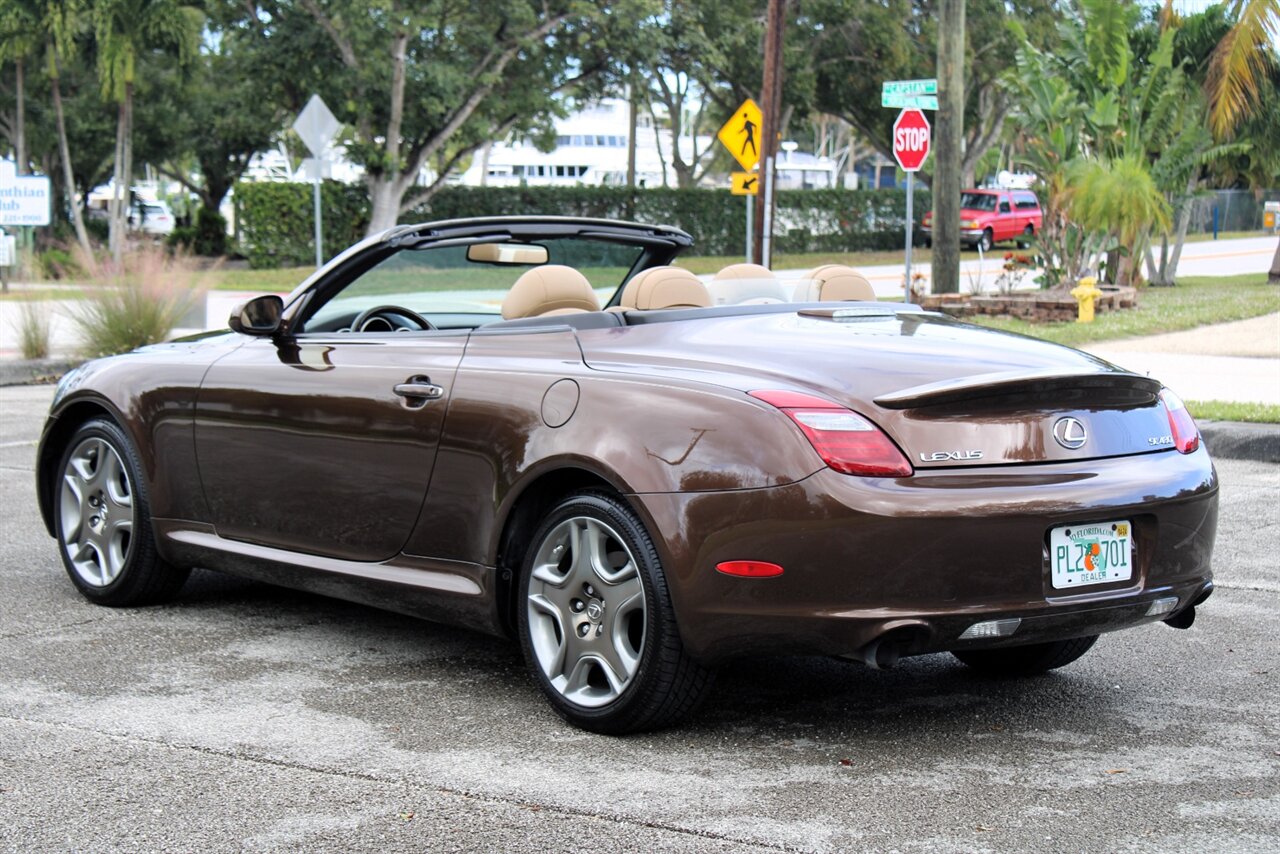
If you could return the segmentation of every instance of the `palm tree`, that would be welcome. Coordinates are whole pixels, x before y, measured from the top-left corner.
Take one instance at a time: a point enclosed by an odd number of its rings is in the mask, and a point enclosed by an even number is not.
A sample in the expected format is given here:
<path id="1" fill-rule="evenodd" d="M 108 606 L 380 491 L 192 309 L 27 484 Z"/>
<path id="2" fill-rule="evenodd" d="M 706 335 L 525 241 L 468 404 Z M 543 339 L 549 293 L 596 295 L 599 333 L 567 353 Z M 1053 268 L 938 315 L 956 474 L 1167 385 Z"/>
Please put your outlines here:
<path id="1" fill-rule="evenodd" d="M 150 50 L 174 50 L 183 61 L 196 50 L 202 25 L 202 15 L 197 9 L 180 4 L 177 0 L 94 0 L 93 20 L 98 52 L 98 71 L 104 96 L 118 104 L 116 145 L 114 159 L 114 190 L 110 205 L 109 243 L 116 265 L 120 263 L 123 252 L 126 215 L 132 181 L 132 147 L 133 97 L 138 56 Z"/>
<path id="2" fill-rule="evenodd" d="M 26 175 L 29 161 L 26 150 L 25 105 L 25 80 L 26 62 L 38 46 L 39 40 L 34 34 L 35 22 L 28 4 L 15 0 L 0 0 L 0 60 L 10 60 L 14 61 L 15 107 L 11 131 L 16 171 L 20 175 Z"/>
<path id="3" fill-rule="evenodd" d="M 44 0 L 40 9 L 40 30 L 46 42 L 47 69 L 55 113 L 59 147 L 63 167 L 68 206 L 79 244 L 88 258 L 92 249 L 84 222 L 82 207 L 76 197 L 75 183 L 60 87 L 61 68 L 60 59 L 71 55 L 75 48 L 75 37 L 81 26 L 84 9 L 81 0 Z"/>
<path id="4" fill-rule="evenodd" d="M 1217 46 L 1212 59 L 1206 84 L 1210 105 L 1210 126 L 1216 138 L 1229 138 L 1242 120 L 1262 102 L 1261 87 L 1268 79 L 1276 58 L 1276 45 L 1280 35 L 1280 0 L 1232 0 L 1231 10 L 1235 23 Z M 1280 246 L 1278 246 L 1270 269 L 1269 282 L 1280 284 Z"/>

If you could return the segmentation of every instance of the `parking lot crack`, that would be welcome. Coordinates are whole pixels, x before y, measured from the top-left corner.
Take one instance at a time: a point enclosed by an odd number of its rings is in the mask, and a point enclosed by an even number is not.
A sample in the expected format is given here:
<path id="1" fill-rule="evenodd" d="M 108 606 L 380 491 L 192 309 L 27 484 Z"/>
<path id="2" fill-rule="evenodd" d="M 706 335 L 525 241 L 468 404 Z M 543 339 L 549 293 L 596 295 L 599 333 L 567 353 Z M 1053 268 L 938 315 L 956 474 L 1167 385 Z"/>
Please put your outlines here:
<path id="1" fill-rule="evenodd" d="M 58 730 L 181 752 L 192 752 L 212 757 L 346 779 L 407 787 L 422 786 L 438 794 L 479 802 L 539 810 L 571 817 L 596 819 L 621 825 L 639 827 L 770 851 L 791 852 L 805 852 L 803 848 L 742 838 L 667 822 L 577 808 L 565 805 L 526 800 L 442 785 L 428 781 L 416 781 L 407 775 L 385 774 L 315 765 L 281 758 L 123 733 L 117 733 L 66 723 L 49 721 L 8 714 L 0 714 L 0 720 L 22 725 Z"/>

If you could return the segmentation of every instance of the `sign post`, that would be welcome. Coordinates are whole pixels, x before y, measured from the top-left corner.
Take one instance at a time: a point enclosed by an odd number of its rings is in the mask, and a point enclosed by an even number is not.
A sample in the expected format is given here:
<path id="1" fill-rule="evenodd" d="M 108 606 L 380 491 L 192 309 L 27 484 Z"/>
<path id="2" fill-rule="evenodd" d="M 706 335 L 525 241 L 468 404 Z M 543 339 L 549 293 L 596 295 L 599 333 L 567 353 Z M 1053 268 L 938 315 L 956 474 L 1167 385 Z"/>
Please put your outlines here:
<path id="1" fill-rule="evenodd" d="M 731 173 L 731 194 L 747 196 L 746 219 L 746 255 L 749 262 L 753 254 L 752 237 L 754 225 L 753 220 L 754 197 L 759 193 L 759 174 L 754 171 L 759 163 L 761 130 L 763 115 L 758 105 L 748 97 L 718 131 L 717 138 L 746 171 Z M 766 190 L 766 210 L 770 200 Z"/>
<path id="2" fill-rule="evenodd" d="M 904 302 L 909 302 L 912 280 L 912 252 L 914 217 L 913 213 L 914 173 L 920 170 L 930 151 L 930 124 L 920 109 L 909 108 L 901 111 L 893 126 L 893 153 L 899 165 L 907 174 L 907 185 L 905 231 L 905 267 Z"/>
<path id="3" fill-rule="evenodd" d="M 313 95 L 292 125 L 294 130 L 315 157 L 304 164 L 308 176 L 313 182 L 313 189 L 316 267 L 323 265 L 322 231 L 322 218 L 320 186 L 329 164 L 325 156 L 327 147 L 341 126 L 319 95 Z"/>

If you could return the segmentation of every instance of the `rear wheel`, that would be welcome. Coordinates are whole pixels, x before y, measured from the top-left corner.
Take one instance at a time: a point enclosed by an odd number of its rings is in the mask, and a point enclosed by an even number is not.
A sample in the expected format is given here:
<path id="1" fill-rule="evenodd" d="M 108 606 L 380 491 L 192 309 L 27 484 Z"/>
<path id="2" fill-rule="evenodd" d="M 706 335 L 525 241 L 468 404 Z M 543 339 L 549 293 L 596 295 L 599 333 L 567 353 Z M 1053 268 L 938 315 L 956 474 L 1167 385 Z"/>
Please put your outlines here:
<path id="1" fill-rule="evenodd" d="M 1034 237 L 1034 229 L 1032 225 L 1028 224 L 1023 231 L 1022 236 L 1018 239 L 1017 244 L 1020 248 L 1026 248 L 1030 247 Z"/>
<path id="2" fill-rule="evenodd" d="M 1093 647 L 1099 636 L 1095 635 L 1067 640 L 998 649 L 984 650 L 952 651 L 952 654 L 964 664 L 988 675 L 1007 677 L 1019 677 L 1035 675 L 1059 668 L 1076 661 Z"/>
<path id="3" fill-rule="evenodd" d="M 143 605 L 164 601 L 178 593 L 190 570 L 174 568 L 162 560 L 157 553 L 150 522 L 150 511 L 137 457 L 127 436 L 114 422 L 97 418 L 82 425 L 71 437 L 61 461 L 59 481 L 55 485 L 55 527 L 63 563 L 74 585 L 85 597 L 98 604 L 113 606 Z"/>
<path id="4" fill-rule="evenodd" d="M 978 240 L 977 247 L 985 253 L 990 251 L 993 246 L 993 232 L 990 228 L 986 229 Z"/>
<path id="5" fill-rule="evenodd" d="M 536 533 L 522 569 L 518 615 L 521 644 L 532 676 L 558 713 L 577 726 L 600 733 L 619 734 L 668 726 L 692 710 L 710 687 L 713 674 L 686 655 L 677 628 L 660 560 L 650 537 L 633 511 L 613 494 L 591 490 L 567 498 L 550 513 Z"/>

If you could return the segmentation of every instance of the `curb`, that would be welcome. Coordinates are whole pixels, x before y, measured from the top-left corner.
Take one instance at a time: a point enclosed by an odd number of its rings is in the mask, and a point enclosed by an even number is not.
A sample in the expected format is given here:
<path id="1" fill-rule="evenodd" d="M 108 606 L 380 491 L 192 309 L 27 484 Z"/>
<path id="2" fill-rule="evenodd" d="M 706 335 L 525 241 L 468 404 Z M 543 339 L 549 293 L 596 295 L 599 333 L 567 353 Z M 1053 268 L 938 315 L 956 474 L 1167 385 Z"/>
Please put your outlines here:
<path id="1" fill-rule="evenodd" d="M 1217 421 L 1197 422 L 1207 448 L 1213 457 L 1272 463 L 1280 463 L 1280 425 Z"/>
<path id="2" fill-rule="evenodd" d="M 17 385 L 38 384 L 55 382 L 61 375 L 82 363 L 83 359 L 59 358 L 32 360 L 0 360 L 0 387 Z"/>

